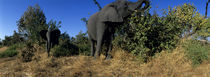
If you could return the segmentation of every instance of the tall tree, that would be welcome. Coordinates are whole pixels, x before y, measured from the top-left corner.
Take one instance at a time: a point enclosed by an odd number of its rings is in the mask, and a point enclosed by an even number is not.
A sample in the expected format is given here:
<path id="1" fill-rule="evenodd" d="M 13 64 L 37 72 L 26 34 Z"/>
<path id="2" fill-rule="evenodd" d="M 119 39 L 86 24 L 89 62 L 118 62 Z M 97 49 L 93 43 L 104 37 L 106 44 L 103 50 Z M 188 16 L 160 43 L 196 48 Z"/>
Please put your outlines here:
<path id="1" fill-rule="evenodd" d="M 24 37 L 29 40 L 33 40 L 33 42 L 36 42 L 40 40 L 41 38 L 39 34 L 40 30 L 45 29 L 47 29 L 46 20 L 46 18 L 43 12 L 40 8 L 40 6 L 36 4 L 33 8 L 33 6 L 29 6 L 28 8 L 17 22 L 18 30 L 21 34 L 24 34 Z"/>

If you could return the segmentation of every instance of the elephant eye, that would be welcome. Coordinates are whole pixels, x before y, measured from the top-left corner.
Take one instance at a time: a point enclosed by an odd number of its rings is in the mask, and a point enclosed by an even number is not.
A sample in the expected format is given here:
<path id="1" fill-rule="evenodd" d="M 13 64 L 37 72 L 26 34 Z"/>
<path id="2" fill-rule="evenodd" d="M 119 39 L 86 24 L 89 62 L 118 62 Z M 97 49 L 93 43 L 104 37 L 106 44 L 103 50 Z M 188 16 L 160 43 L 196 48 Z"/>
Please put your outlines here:
<path id="1" fill-rule="evenodd" d="M 128 3 L 125 3 L 124 6 L 126 9 L 128 7 Z"/>

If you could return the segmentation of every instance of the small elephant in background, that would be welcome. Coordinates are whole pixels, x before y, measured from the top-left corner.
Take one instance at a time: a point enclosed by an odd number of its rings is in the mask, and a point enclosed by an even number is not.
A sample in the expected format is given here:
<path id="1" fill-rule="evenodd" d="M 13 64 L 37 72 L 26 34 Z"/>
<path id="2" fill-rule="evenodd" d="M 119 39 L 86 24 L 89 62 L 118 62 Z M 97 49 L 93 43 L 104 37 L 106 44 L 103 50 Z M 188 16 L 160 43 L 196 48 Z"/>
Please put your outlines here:
<path id="1" fill-rule="evenodd" d="M 108 47 L 106 53 L 106 59 L 109 59 L 110 57 L 109 53 L 112 49 L 111 41 L 112 41 L 114 34 L 116 26 L 117 26 L 123 23 L 125 19 L 126 18 L 130 15 L 136 10 L 140 10 L 143 11 L 149 7 L 149 5 L 150 5 L 148 0 L 139 0 L 136 2 L 132 2 L 125 0 L 116 0 L 116 1 L 109 4 L 105 6 L 100 10 L 102 11 L 97 12 L 90 17 L 87 23 L 88 33 L 89 39 L 91 42 L 91 56 L 94 56 L 95 58 L 99 57 L 100 53 L 102 48 L 101 48 L 103 43 L 105 43 L 107 46 Z M 142 8 L 144 2 L 145 6 L 143 7 Z M 96 45 L 96 51 L 95 48 L 95 43 Z"/>
<path id="2" fill-rule="evenodd" d="M 41 30 L 40 33 L 41 37 L 48 42 L 46 42 L 46 47 L 48 55 L 48 58 L 50 54 L 50 50 L 54 45 L 58 45 L 59 44 L 60 30 L 53 30 L 49 28 L 48 30 Z"/>

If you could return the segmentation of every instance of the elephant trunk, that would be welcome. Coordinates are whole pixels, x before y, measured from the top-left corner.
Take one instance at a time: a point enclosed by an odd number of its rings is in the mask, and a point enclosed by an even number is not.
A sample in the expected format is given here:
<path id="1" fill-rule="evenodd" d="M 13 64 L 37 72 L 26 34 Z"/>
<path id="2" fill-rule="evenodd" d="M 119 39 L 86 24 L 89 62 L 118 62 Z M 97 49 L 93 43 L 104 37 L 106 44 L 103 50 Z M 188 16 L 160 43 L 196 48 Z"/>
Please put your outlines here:
<path id="1" fill-rule="evenodd" d="M 137 7 L 137 9 L 140 8 L 142 9 L 140 10 L 145 10 L 149 7 L 150 3 L 148 0 L 139 0 L 137 1 L 141 4 Z M 143 4 L 144 2 L 145 4 L 146 5 L 142 8 L 141 8 Z"/>

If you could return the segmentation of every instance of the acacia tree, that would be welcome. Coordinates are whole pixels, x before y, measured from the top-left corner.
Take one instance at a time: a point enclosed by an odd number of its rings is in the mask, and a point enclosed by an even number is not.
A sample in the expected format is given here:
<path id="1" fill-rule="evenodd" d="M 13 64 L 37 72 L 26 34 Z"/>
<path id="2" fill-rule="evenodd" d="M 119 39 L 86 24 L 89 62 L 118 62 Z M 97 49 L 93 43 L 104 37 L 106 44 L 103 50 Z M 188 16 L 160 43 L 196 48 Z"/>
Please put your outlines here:
<path id="1" fill-rule="evenodd" d="M 33 40 L 33 42 L 39 42 L 39 41 L 41 38 L 39 34 L 40 30 L 47 29 L 46 20 L 46 18 L 43 12 L 40 8 L 40 6 L 36 4 L 33 8 L 33 6 L 29 6 L 28 8 L 17 22 L 18 29 L 19 33 L 23 34 L 25 38 L 29 40 Z"/>

